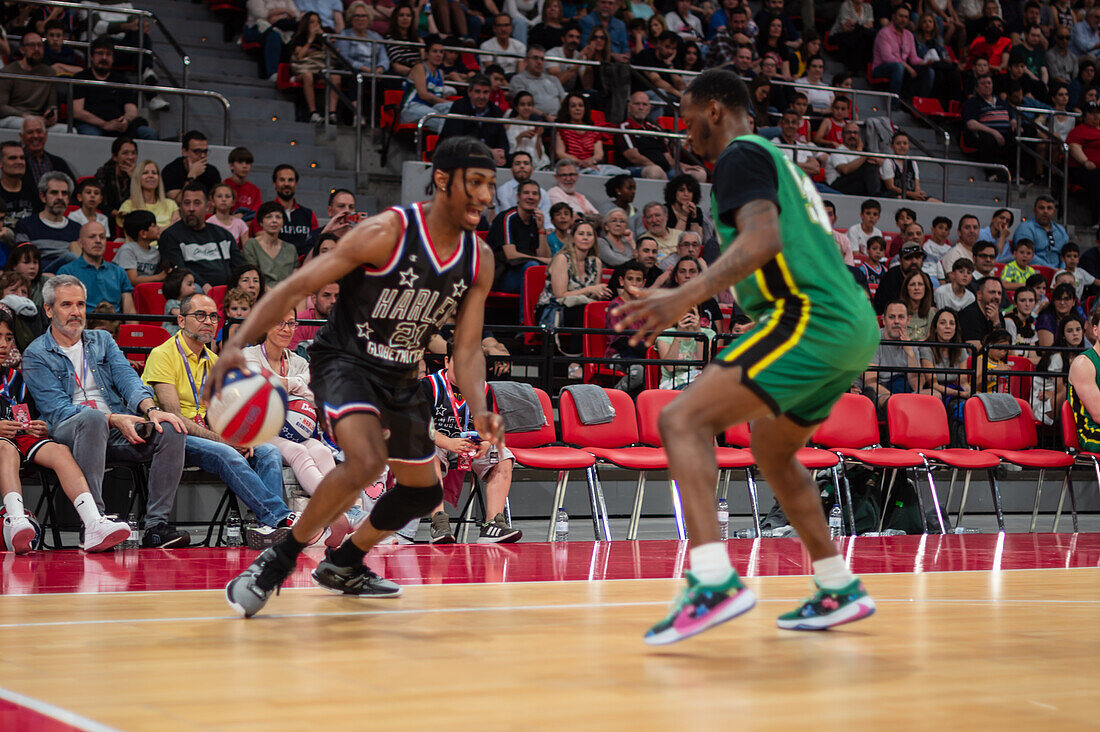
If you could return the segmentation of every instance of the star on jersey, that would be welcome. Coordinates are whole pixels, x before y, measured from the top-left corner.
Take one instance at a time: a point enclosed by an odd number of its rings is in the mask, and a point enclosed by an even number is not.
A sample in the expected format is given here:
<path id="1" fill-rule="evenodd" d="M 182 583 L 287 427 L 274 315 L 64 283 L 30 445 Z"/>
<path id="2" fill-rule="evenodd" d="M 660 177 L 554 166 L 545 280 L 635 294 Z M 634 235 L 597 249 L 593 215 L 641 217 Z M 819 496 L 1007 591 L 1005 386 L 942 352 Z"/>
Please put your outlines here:
<path id="1" fill-rule="evenodd" d="M 357 325 L 357 337 L 370 341 L 374 330 L 370 327 L 369 323 L 364 322 Z"/>
<path id="2" fill-rule="evenodd" d="M 399 272 L 400 278 L 399 285 L 402 286 L 413 287 L 417 279 L 419 279 L 420 275 L 416 273 L 413 267 L 410 267 L 403 271 Z"/>
<path id="3" fill-rule="evenodd" d="M 453 283 L 452 288 L 453 286 L 452 298 L 457 299 L 461 297 L 468 288 L 463 279 L 457 282 Z"/>

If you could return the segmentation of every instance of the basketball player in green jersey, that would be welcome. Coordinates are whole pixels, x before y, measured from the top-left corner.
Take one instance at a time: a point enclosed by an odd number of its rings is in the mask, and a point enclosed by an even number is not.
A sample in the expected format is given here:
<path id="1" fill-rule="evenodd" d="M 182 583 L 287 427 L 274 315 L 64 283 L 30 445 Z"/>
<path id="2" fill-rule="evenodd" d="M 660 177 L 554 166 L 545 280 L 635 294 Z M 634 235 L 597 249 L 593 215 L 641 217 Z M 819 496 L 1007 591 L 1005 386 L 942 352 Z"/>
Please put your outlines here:
<path id="1" fill-rule="evenodd" d="M 720 541 L 715 509 L 716 464 L 713 440 L 727 425 L 752 422 L 752 450 L 762 473 L 813 559 L 815 594 L 777 620 L 781 629 L 820 630 L 870 616 L 875 606 L 858 579 L 850 573 L 829 534 L 818 490 L 795 456 L 843 393 L 868 365 L 878 343 L 878 325 L 866 297 L 848 271 L 835 244 L 823 204 L 812 182 L 771 143 L 752 133 L 748 89 L 733 72 L 712 69 L 696 77 L 683 94 L 680 111 L 691 151 L 714 164 L 711 209 L 723 253 L 707 271 L 680 288 L 639 291 L 638 299 L 620 305 L 618 330 L 638 329 L 629 342 L 650 344 L 695 304 L 733 286 L 739 305 L 757 324 L 728 347 L 660 416 L 660 430 L 685 511 L 691 548 L 686 587 L 675 600 L 670 615 L 647 632 L 646 643 L 665 644 L 686 638 L 752 609 L 756 599 L 732 569 L 725 544 Z"/>

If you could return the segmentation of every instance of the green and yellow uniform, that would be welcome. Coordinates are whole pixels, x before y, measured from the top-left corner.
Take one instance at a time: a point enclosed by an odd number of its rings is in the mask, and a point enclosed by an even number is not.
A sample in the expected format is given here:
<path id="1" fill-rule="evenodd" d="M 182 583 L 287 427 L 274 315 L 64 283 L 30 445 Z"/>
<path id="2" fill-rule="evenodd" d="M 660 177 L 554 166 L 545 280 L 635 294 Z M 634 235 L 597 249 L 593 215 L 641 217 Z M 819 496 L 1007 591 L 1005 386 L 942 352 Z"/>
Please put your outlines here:
<path id="1" fill-rule="evenodd" d="M 733 287 L 738 304 L 758 324 L 719 354 L 718 364 L 742 367 L 744 382 L 776 412 L 808 426 L 824 420 L 835 402 L 865 370 L 878 346 L 879 334 L 876 317 L 867 297 L 846 267 L 836 245 L 824 207 L 812 181 L 767 140 L 752 134 L 733 139 L 715 163 L 712 192 L 712 212 L 722 250 L 736 239 L 735 214 L 740 207 L 754 200 L 770 200 L 778 207 L 782 253 Z"/>
<path id="2" fill-rule="evenodd" d="M 1068 400 L 1074 415 L 1081 450 L 1088 452 L 1100 452 L 1100 426 L 1093 419 L 1070 384 L 1068 391 Z M 1092 347 L 1083 352 L 1092 363 L 1096 371 L 1096 377 L 1097 385 L 1100 386 L 1100 355 Z"/>

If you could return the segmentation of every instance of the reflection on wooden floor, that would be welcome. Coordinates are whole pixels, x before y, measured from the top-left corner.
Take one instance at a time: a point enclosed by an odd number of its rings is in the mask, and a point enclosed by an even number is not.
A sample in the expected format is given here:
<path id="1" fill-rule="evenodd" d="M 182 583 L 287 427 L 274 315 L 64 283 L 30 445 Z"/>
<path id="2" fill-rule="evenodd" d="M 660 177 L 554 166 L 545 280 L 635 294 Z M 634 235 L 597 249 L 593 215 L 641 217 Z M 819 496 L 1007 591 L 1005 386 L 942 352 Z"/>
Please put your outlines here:
<path id="1" fill-rule="evenodd" d="M 272 599 L 265 614 L 247 622 L 231 617 L 219 590 L 7 597 L 0 602 L 0 685 L 119 729 L 666 729 L 689 730 L 751 726 L 856 725 L 862 728 L 1013 726 L 1019 728 L 1092 727 L 1100 716 L 1096 664 L 1100 640 L 1100 569 L 1047 570 L 883 575 L 865 577 L 880 609 L 870 620 L 825 633 L 795 633 L 776 630 L 773 619 L 808 593 L 806 577 L 764 577 L 747 580 L 761 598 L 755 611 L 701 637 L 655 651 L 640 643 L 643 629 L 662 616 L 678 582 L 663 580 L 412 586 L 400 600 L 356 602 L 311 589 L 291 589 Z"/>

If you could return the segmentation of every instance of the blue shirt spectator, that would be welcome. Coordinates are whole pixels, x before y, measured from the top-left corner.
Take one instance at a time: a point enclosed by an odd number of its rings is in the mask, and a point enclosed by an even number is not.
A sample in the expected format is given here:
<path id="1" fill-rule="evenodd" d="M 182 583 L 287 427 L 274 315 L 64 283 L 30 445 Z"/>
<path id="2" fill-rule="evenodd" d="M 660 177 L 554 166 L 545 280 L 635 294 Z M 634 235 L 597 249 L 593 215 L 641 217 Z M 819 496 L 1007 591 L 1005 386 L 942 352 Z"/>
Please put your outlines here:
<path id="1" fill-rule="evenodd" d="M 135 311 L 131 294 L 133 287 L 126 272 L 119 266 L 103 260 L 106 243 L 106 232 L 103 226 L 97 222 L 89 222 L 80 228 L 78 243 L 82 252 L 81 256 L 60 268 L 58 274 L 72 275 L 82 282 L 86 291 L 86 310 L 91 313 L 101 302 L 107 302 L 115 308 L 115 312 L 134 313 Z"/>
<path id="2" fill-rule="evenodd" d="M 586 15 L 580 20 L 579 25 L 582 34 L 581 43 L 582 48 L 587 44 L 589 34 L 597 23 L 604 23 L 610 39 L 612 53 L 629 55 L 630 51 L 626 27 L 623 21 L 613 16 L 614 0 L 597 0 L 594 10 Z"/>
<path id="3" fill-rule="evenodd" d="M 1028 238 L 1035 244 L 1035 253 L 1031 264 L 1051 267 L 1055 269 L 1061 269 L 1060 255 L 1062 247 L 1069 242 L 1068 233 L 1064 227 L 1051 219 L 1054 207 L 1053 202 L 1047 204 L 1040 198 L 1036 203 L 1036 216 L 1020 223 L 1014 233 L 1013 242 Z M 1040 218 L 1039 209 L 1048 205 L 1051 213 Z M 1010 250 L 1008 256 L 1012 257 Z"/>
<path id="4" fill-rule="evenodd" d="M 344 29 L 343 4 L 340 0 L 295 0 L 295 4 L 303 15 L 310 12 L 318 13 L 323 28 L 329 32 L 335 31 L 339 32 Z"/>
<path id="5" fill-rule="evenodd" d="M 388 70 L 390 66 L 389 58 L 383 43 L 377 43 L 371 44 L 353 41 L 337 41 L 336 46 L 338 50 L 347 60 L 355 70 L 363 70 L 372 73 L 380 68 L 383 72 Z M 364 40 L 381 41 L 383 36 L 369 29 L 363 35 Z M 346 32 L 350 35 L 361 35 L 353 32 Z"/>

